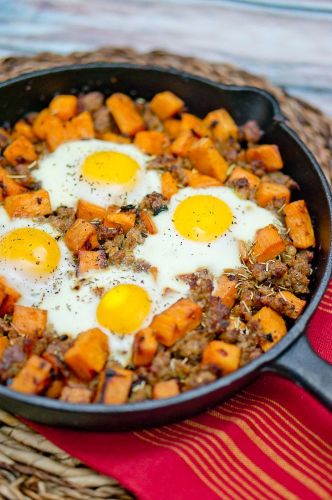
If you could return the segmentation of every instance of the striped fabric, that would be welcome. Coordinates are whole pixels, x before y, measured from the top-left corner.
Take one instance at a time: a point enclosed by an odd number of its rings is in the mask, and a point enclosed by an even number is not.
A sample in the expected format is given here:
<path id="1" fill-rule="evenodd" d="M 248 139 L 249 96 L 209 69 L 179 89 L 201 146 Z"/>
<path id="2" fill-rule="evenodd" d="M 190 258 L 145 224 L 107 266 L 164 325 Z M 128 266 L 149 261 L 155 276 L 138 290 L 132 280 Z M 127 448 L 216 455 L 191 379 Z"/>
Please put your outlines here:
<path id="1" fill-rule="evenodd" d="M 30 424 L 50 440 L 94 469 L 112 476 L 142 499 L 159 500 L 195 500 L 220 498 L 233 500 L 248 499 L 332 499 L 332 419 L 329 411 L 304 390 L 293 383 L 277 375 L 265 373 L 256 381 L 223 404 L 193 419 L 155 429 L 123 434 L 82 432 L 56 429 L 34 424 Z M 309 327 L 308 336 L 315 350 L 326 360 L 332 363 L 332 281 Z"/>

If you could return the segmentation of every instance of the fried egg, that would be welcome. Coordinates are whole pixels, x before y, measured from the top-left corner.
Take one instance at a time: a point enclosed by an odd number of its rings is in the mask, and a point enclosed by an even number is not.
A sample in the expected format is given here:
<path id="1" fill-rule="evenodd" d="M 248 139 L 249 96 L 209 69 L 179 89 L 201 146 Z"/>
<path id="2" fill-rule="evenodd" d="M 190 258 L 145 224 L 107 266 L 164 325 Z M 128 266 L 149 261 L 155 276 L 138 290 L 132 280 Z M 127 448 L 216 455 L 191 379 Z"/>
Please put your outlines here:
<path id="1" fill-rule="evenodd" d="M 52 208 L 56 209 L 60 205 L 70 207 L 76 206 L 77 200 L 81 198 L 87 201 L 104 206 L 112 204 L 136 204 L 147 194 L 153 191 L 160 191 L 160 177 L 156 171 L 147 170 L 146 165 L 150 158 L 133 145 L 126 145 L 93 139 L 89 140 L 64 143 L 52 153 L 46 155 L 40 160 L 38 169 L 33 173 L 35 177 L 50 194 Z"/>
<path id="2" fill-rule="evenodd" d="M 239 198 L 230 188 L 222 187 L 200 188 L 202 189 L 184 188 L 171 198 L 168 211 L 162 212 L 153 219 L 158 229 L 157 233 L 148 237 L 143 245 L 136 247 L 134 251 L 135 257 L 144 259 L 157 268 L 157 282 L 162 289 L 168 287 L 181 292 L 185 292 L 186 288 L 179 275 L 194 272 L 200 268 L 206 268 L 217 278 L 225 269 L 238 267 L 241 265 L 239 249 L 239 239 L 248 242 L 253 241 L 257 230 L 270 224 L 280 224 L 271 212 L 258 206 L 253 202 Z"/>

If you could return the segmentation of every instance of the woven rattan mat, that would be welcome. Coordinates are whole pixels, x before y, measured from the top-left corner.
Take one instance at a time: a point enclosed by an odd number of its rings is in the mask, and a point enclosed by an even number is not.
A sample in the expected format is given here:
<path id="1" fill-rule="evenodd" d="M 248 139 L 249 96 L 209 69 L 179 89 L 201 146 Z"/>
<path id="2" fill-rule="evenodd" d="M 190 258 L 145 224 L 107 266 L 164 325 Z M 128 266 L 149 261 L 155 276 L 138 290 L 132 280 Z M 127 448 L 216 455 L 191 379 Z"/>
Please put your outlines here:
<path id="1" fill-rule="evenodd" d="M 42 437 L 36 434 L 11 416 L 0 410 L 0 497 L 12 500 L 29 498 L 51 500 L 65 499 L 119 498 L 124 499 L 132 497 L 115 480 L 96 474 L 57 448 Z M 43 53 L 30 57 L 10 57 L 0 60 L 0 81 L 31 71 L 66 64 L 102 61 L 115 62 L 134 62 L 140 64 L 156 64 L 161 66 L 177 68 L 228 84 L 248 84 L 267 89 L 278 99 L 290 124 L 314 153 L 331 183 L 332 177 L 332 121 L 321 112 L 307 103 L 288 95 L 261 77 L 250 74 L 229 64 L 216 64 L 193 58 L 180 56 L 159 51 L 140 54 L 131 49 L 106 47 L 91 53 L 75 53 L 65 56 L 47 53 Z"/>

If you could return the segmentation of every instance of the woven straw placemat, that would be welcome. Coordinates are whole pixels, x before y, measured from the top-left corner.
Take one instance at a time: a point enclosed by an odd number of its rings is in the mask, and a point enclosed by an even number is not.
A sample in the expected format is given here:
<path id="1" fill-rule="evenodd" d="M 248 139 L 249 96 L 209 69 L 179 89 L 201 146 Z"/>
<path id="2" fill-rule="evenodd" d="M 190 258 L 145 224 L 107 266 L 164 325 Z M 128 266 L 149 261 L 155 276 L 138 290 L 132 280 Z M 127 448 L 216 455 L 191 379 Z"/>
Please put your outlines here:
<path id="1" fill-rule="evenodd" d="M 0 497 L 11 500 L 32 498 L 37 500 L 84 499 L 100 498 L 125 499 L 133 497 L 114 480 L 97 474 L 67 455 L 41 436 L 32 431 L 10 415 L 0 410 Z M 133 62 L 139 64 L 155 64 L 160 66 L 176 68 L 228 84 L 248 84 L 263 88 L 271 92 L 280 102 L 282 109 L 290 124 L 314 153 L 331 183 L 332 177 L 332 121 L 319 110 L 297 98 L 290 96 L 261 77 L 250 74 L 229 64 L 213 63 L 190 57 L 185 57 L 159 51 L 140 54 L 129 48 L 120 48 L 106 47 L 91 53 L 74 53 L 64 56 L 48 53 L 43 53 L 30 57 L 10 57 L 0 60 L 0 81 L 31 71 L 65 64 L 103 61 L 114 62 Z"/>

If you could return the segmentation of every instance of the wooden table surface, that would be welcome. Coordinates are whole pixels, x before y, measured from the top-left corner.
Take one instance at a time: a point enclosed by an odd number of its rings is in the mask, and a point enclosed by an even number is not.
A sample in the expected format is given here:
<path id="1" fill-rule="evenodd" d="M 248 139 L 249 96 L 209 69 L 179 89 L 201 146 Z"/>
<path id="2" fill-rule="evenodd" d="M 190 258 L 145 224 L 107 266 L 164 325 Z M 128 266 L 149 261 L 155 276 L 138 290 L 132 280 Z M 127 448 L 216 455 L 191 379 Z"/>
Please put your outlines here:
<path id="1" fill-rule="evenodd" d="M 276 84 L 284 87 L 289 92 L 305 99 L 332 116 L 332 0 L 272 0 L 207 0 L 203 1 L 193 0 L 92 0 L 0 0 L 0 57 L 17 54 L 31 54 L 41 51 L 52 51 L 62 53 L 79 50 L 92 50 L 103 45 L 131 46 L 140 51 L 163 49 L 186 55 L 191 55 L 218 62 L 227 61 L 253 72 L 266 76 Z"/>

